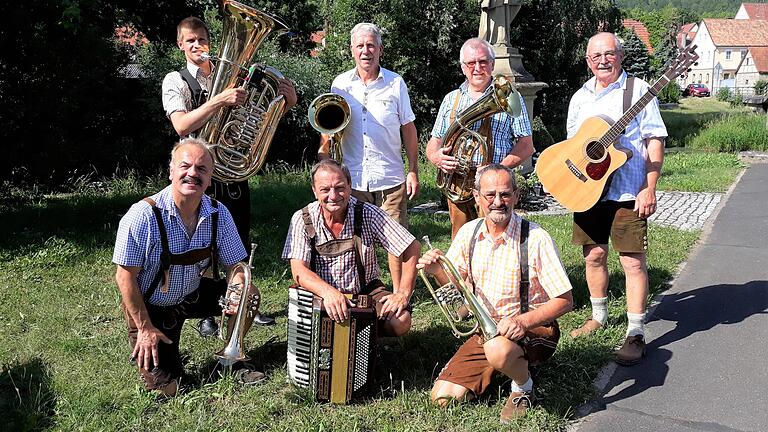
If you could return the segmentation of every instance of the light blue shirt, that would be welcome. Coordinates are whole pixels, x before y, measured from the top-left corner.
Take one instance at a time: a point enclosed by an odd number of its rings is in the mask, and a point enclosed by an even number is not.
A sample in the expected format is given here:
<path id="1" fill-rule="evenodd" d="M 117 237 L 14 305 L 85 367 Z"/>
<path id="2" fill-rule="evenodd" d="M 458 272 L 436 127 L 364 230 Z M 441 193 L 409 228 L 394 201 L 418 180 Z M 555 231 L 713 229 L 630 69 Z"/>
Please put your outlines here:
<path id="1" fill-rule="evenodd" d="M 168 238 L 170 253 L 179 254 L 194 249 L 209 247 L 211 242 L 211 215 L 218 211 L 217 243 L 219 263 L 223 266 L 232 265 L 244 259 L 247 255 L 238 234 L 230 213 L 222 203 L 218 203 L 218 208 L 213 208 L 209 197 L 204 195 L 201 202 L 197 227 L 190 239 L 173 200 L 170 185 L 164 189 L 151 197 L 161 211 Z M 162 246 L 159 228 L 151 206 L 143 200 L 134 204 L 120 221 L 113 254 L 113 264 L 142 268 L 137 278 L 142 294 L 148 291 L 155 276 L 161 267 L 160 260 Z M 202 271 L 208 267 L 211 258 L 207 258 L 193 265 L 171 265 L 169 271 L 170 277 L 168 292 L 164 293 L 158 287 L 149 301 L 152 305 L 168 306 L 180 303 L 183 298 L 198 288 Z"/>
<path id="2" fill-rule="evenodd" d="M 633 156 L 615 172 L 608 190 L 602 200 L 621 201 L 633 201 L 645 183 L 647 172 L 646 164 L 648 156 L 646 139 L 655 138 L 663 139 L 667 137 L 667 131 L 660 113 L 658 99 L 654 97 L 646 106 L 627 126 L 625 133 L 620 136 L 618 145 L 623 148 L 632 150 Z M 596 78 L 592 77 L 572 97 L 569 105 L 567 121 L 567 135 L 570 139 L 578 132 L 579 128 L 587 118 L 599 115 L 609 116 L 615 123 L 623 114 L 623 100 L 627 77 L 627 73 L 623 71 L 618 80 L 599 93 L 595 93 Z M 636 77 L 632 94 L 632 104 L 640 99 L 649 89 L 649 84 Z"/>
<path id="3" fill-rule="evenodd" d="M 491 118 L 491 126 L 494 150 L 491 163 L 500 163 L 514 148 L 517 138 L 531 135 L 531 128 L 526 108 L 522 97 L 520 97 L 522 111 L 519 116 L 513 117 L 504 111 L 494 114 Z M 457 118 L 462 111 L 474 103 L 468 92 L 468 84 L 466 80 L 459 88 L 447 94 L 442 101 L 431 135 L 437 138 L 443 138 L 451 123 L 450 118 L 456 98 L 459 98 L 456 115 Z M 478 131 L 483 121 L 478 121 L 468 127 L 474 131 Z M 476 152 L 473 159 L 475 163 L 481 163 L 480 153 Z"/>

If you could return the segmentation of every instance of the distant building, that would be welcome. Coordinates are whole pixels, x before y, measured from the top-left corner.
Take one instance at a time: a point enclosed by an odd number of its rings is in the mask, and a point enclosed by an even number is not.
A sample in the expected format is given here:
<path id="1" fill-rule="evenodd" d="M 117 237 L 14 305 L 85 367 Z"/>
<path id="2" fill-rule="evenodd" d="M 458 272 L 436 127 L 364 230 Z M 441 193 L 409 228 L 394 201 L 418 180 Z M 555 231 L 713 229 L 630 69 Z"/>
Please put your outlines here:
<path id="1" fill-rule="evenodd" d="M 735 74 L 736 80 L 736 87 L 746 89 L 753 88 L 755 83 L 760 80 L 768 81 L 768 47 L 749 47 L 747 54 L 740 63 Z M 744 92 L 750 94 L 750 92 Z"/>
<path id="2" fill-rule="evenodd" d="M 768 4 L 764 3 L 742 3 L 739 9 L 734 18 L 735 19 L 751 19 L 764 20 L 768 19 Z"/>
<path id="3" fill-rule="evenodd" d="M 698 23 L 689 23 L 682 26 L 679 31 L 676 38 L 676 43 L 677 47 L 681 49 L 691 44 L 698 30 Z"/>
<path id="4" fill-rule="evenodd" d="M 642 22 L 632 19 L 624 19 L 622 23 L 624 28 L 633 31 L 644 44 L 648 53 L 649 54 L 653 54 L 654 50 L 650 42 L 650 35 L 647 29 Z"/>
<path id="5" fill-rule="evenodd" d="M 119 75 L 125 78 L 144 78 L 146 75 L 138 62 L 138 51 L 141 46 L 149 43 L 149 40 L 140 32 L 128 26 L 122 26 L 115 29 L 114 37 L 117 41 L 130 47 L 129 51 L 130 61 L 118 71 Z"/>
<path id="6" fill-rule="evenodd" d="M 325 31 L 321 30 L 319 31 L 313 32 L 310 36 L 311 41 L 315 43 L 316 47 L 310 50 L 310 56 L 316 57 L 321 49 L 325 47 L 325 41 L 326 43 L 325 35 Z"/>

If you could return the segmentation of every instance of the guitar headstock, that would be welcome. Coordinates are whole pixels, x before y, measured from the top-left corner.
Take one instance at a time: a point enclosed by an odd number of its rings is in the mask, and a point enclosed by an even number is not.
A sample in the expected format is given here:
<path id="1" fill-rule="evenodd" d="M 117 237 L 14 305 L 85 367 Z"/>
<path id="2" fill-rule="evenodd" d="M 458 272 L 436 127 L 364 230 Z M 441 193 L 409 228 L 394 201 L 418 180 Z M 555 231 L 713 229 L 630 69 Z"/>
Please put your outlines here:
<path id="1" fill-rule="evenodd" d="M 671 81 L 678 76 L 683 75 L 689 70 L 690 66 L 694 65 L 699 58 L 698 54 L 694 50 L 698 47 L 695 45 L 688 45 L 680 52 L 674 61 L 673 60 L 664 73 L 665 77 Z"/>

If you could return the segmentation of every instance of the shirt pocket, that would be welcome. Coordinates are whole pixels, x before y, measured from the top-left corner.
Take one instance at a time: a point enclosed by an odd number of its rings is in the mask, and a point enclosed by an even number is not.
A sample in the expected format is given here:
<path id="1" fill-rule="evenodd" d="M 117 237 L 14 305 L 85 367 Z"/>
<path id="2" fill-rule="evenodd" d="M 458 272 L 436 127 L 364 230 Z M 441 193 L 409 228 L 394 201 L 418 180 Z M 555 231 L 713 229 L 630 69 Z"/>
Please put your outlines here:
<path id="1" fill-rule="evenodd" d="M 375 96 L 368 99 L 367 107 L 373 119 L 379 124 L 386 127 L 399 127 L 400 125 L 397 101 L 393 96 Z"/>

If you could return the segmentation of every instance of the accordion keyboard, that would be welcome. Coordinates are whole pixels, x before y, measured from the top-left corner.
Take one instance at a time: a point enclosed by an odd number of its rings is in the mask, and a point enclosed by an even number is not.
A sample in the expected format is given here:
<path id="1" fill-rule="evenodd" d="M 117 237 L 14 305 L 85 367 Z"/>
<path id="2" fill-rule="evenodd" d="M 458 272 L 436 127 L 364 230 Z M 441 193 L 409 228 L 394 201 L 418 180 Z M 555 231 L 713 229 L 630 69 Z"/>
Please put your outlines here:
<path id="1" fill-rule="evenodd" d="M 310 368 L 312 345 L 312 323 L 313 293 L 300 289 L 289 289 L 288 324 L 288 341 L 287 366 L 289 379 L 299 386 L 308 388 L 310 384 Z"/>

